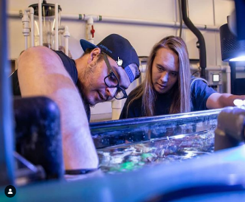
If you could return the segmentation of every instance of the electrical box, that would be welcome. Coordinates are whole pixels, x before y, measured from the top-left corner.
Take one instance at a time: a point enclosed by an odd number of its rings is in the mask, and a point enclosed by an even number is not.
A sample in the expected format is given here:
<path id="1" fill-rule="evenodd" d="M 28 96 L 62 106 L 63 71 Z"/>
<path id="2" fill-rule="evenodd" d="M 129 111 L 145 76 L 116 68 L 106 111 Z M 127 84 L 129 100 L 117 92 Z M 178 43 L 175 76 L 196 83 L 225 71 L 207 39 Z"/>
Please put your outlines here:
<path id="1" fill-rule="evenodd" d="M 216 90 L 217 92 L 222 93 L 224 92 L 223 83 L 223 74 L 222 70 L 218 69 L 206 69 L 206 80 L 208 81 L 208 85 Z"/>

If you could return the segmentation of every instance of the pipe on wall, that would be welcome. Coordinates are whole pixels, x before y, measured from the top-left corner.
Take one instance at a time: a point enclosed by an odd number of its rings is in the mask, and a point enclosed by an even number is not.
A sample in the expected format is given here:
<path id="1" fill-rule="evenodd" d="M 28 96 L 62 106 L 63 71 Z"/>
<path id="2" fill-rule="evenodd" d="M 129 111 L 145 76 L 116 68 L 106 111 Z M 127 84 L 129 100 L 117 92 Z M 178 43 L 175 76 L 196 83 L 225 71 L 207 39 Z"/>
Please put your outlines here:
<path id="1" fill-rule="evenodd" d="M 34 45 L 34 10 L 31 6 L 30 8 L 28 8 L 30 13 L 31 19 L 31 47 L 35 46 Z"/>
<path id="2" fill-rule="evenodd" d="M 33 48 L 34 44 L 34 10 L 31 6 L 30 8 L 24 10 L 24 13 L 22 19 L 23 26 L 23 30 L 22 32 L 25 38 L 25 49 L 29 48 L 28 47 L 28 38 L 30 34 L 31 36 L 31 45 Z M 29 27 L 29 22 L 30 20 L 31 26 L 31 31 Z M 30 18 L 29 20 L 28 14 L 29 12 L 30 14 Z"/>
<path id="3" fill-rule="evenodd" d="M 179 22 L 168 22 L 149 20 L 141 19 L 137 19 L 121 18 L 108 16 L 94 15 L 90 16 L 92 15 L 79 14 L 80 18 L 78 19 L 78 17 L 74 17 L 73 20 L 79 20 L 85 21 L 90 17 L 94 18 L 94 22 L 101 22 L 120 23 L 131 24 L 146 25 L 155 26 L 172 27 L 179 28 Z M 198 25 L 196 26 L 200 29 L 214 31 L 219 31 L 219 27 L 210 25 Z M 72 19 L 71 16 L 63 15 L 62 18 L 65 19 Z M 184 28 L 187 28 L 187 26 L 184 26 Z"/>
<path id="4" fill-rule="evenodd" d="M 43 39 L 42 34 L 43 33 L 42 29 L 43 31 L 42 27 L 43 29 L 42 24 L 42 0 L 39 0 L 38 6 L 38 10 L 39 24 L 39 45 L 42 46 L 43 44 Z"/>
<path id="5" fill-rule="evenodd" d="M 30 33 L 29 25 L 29 21 L 30 21 L 28 16 L 28 12 L 25 10 L 22 20 L 23 28 L 22 32 L 24 36 L 25 40 L 25 51 L 28 47 L 28 37 Z"/>
<path id="6" fill-rule="evenodd" d="M 92 17 L 94 22 L 106 22 L 115 23 L 134 24 L 140 25 L 157 26 L 170 27 L 179 28 L 179 22 L 170 22 L 158 21 L 142 19 L 119 18 L 118 17 L 108 16 L 95 15 L 79 14 L 62 14 L 62 19 L 66 20 L 77 21 L 82 21 L 87 22 L 87 20 L 91 17 Z M 195 26 L 200 30 L 215 31 L 219 31 L 219 27 L 218 26 L 208 25 L 200 25 L 200 24 Z M 11 11 L 7 14 L 11 18 L 15 18 L 23 16 L 21 11 L 17 12 Z M 183 26 L 183 28 L 188 28 L 187 26 Z"/>
<path id="7" fill-rule="evenodd" d="M 58 15 L 58 5 L 59 4 L 55 3 L 55 50 L 59 50 L 58 37 L 58 28 L 59 24 Z"/>
<path id="8" fill-rule="evenodd" d="M 94 33 L 90 32 L 95 29 L 93 29 L 94 22 L 94 18 L 92 16 L 88 18 L 87 23 L 86 30 L 87 34 L 86 32 L 87 36 L 87 40 L 91 43 L 94 44 Z"/>
<path id="9" fill-rule="evenodd" d="M 226 87 L 227 89 L 226 88 L 226 93 L 231 93 L 231 70 L 230 66 L 225 66 L 226 72 L 227 85 Z"/>
<path id="10" fill-rule="evenodd" d="M 194 25 L 189 18 L 187 12 L 187 2 L 186 0 L 182 0 L 181 5 L 182 3 L 182 10 L 183 20 L 188 28 L 191 30 L 198 39 L 197 46 L 199 49 L 199 55 L 201 71 L 201 77 L 204 78 L 205 78 L 206 59 L 206 47 L 204 38 L 200 31 Z"/>
<path id="11" fill-rule="evenodd" d="M 68 26 L 65 26 L 64 36 L 65 38 L 65 53 L 68 57 L 69 55 L 69 40 L 70 34 L 68 28 Z"/>

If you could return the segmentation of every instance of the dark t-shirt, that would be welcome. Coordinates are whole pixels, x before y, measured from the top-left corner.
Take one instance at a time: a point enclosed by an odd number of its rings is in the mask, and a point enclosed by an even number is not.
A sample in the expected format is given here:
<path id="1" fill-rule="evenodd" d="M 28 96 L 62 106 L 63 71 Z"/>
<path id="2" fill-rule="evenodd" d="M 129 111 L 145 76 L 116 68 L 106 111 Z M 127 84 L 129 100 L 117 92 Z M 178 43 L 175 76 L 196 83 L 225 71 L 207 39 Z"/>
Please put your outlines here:
<path id="1" fill-rule="evenodd" d="M 193 78 L 192 80 L 191 87 L 191 102 L 192 100 L 191 111 L 207 110 L 206 104 L 208 97 L 212 94 L 216 92 L 213 88 L 209 87 L 203 80 L 197 78 Z M 135 100 L 131 103 L 129 107 L 128 114 L 126 114 L 127 110 L 127 106 L 130 100 L 136 95 L 138 90 L 134 89 L 129 95 L 125 103 L 120 116 L 120 119 L 142 117 L 144 116 L 142 108 L 142 97 L 139 98 Z M 157 93 L 157 98 L 155 102 L 155 106 L 154 113 L 156 115 L 164 115 L 169 114 L 170 107 L 173 99 L 172 93 L 170 90 L 170 92 L 162 94 Z"/>
<path id="2" fill-rule="evenodd" d="M 61 51 L 54 51 L 61 59 L 66 70 L 69 74 L 75 85 L 77 85 L 78 81 L 78 74 L 75 61 L 67 56 Z M 17 69 L 11 76 L 13 92 L 14 97 L 15 96 L 21 96 L 20 86 L 19 85 L 17 70 L 18 71 Z M 83 98 L 83 96 L 80 91 L 80 94 L 84 104 L 85 110 L 87 114 L 88 120 L 90 120 L 90 108 L 88 102 L 87 104 Z"/>

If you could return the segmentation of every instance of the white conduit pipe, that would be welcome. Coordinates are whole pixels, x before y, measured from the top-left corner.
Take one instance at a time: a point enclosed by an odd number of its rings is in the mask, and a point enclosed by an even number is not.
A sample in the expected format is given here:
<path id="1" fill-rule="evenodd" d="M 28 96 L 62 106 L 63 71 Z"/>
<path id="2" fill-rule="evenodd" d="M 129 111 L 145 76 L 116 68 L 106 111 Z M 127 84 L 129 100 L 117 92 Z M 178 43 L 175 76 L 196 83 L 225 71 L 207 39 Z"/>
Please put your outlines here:
<path id="1" fill-rule="evenodd" d="M 29 49 L 28 48 L 28 36 L 25 36 L 25 50 Z"/>
<path id="2" fill-rule="evenodd" d="M 22 20 L 23 26 L 23 30 L 22 32 L 24 36 L 25 40 L 25 51 L 28 47 L 28 37 L 30 32 L 29 25 L 29 21 L 30 21 L 26 10 L 25 9 L 24 14 Z"/>
<path id="3" fill-rule="evenodd" d="M 231 71 L 230 66 L 226 66 L 226 70 L 227 82 L 227 93 L 231 93 Z"/>
<path id="4" fill-rule="evenodd" d="M 29 9 L 31 18 L 31 47 L 35 46 L 34 45 L 34 10 L 31 6 Z"/>
<path id="5" fill-rule="evenodd" d="M 176 22 L 167 22 L 153 21 L 149 20 L 135 19 L 118 18 L 109 17 L 103 16 L 101 21 L 106 22 L 122 23 L 133 24 L 149 25 L 162 26 L 162 25 L 167 26 L 176 26 Z"/>
<path id="6" fill-rule="evenodd" d="M 120 23 L 135 24 L 145 25 L 162 26 L 171 27 L 175 27 L 179 28 L 180 24 L 179 22 L 169 22 L 153 21 L 149 20 L 133 19 L 118 18 L 106 17 L 100 17 L 103 19 L 99 21 L 108 22 Z M 219 31 L 219 27 L 210 25 L 209 26 L 205 25 L 195 25 L 197 28 L 205 30 Z M 183 28 L 187 28 L 184 24 L 183 27 Z"/>
<path id="7" fill-rule="evenodd" d="M 123 105 L 122 107 L 122 100 L 117 100 L 113 99 L 115 100 L 111 101 L 112 115 L 112 120 L 118 120 L 120 116 Z"/>
<path id="8" fill-rule="evenodd" d="M 59 24 L 58 19 L 58 5 L 59 4 L 55 3 L 55 50 L 59 50 L 58 37 L 58 25 L 59 27 L 58 22 Z"/>
<path id="9" fill-rule="evenodd" d="M 39 0 L 38 7 L 39 21 L 39 45 L 42 46 L 43 44 L 43 38 L 42 33 L 43 35 L 42 26 L 42 0 Z"/>
<path id="10" fill-rule="evenodd" d="M 67 15 L 63 14 L 62 17 L 62 19 L 71 20 L 77 20 L 86 21 L 91 17 L 92 17 L 95 23 L 96 22 L 100 21 L 105 22 L 121 23 L 130 24 L 146 25 L 159 26 L 172 27 L 176 27 L 178 28 L 180 23 L 178 22 L 165 22 L 149 20 L 137 19 L 133 19 L 121 18 L 104 16 L 96 15 L 87 15 L 83 14 L 75 15 Z M 206 25 L 195 25 L 197 28 L 205 30 L 215 31 L 219 31 L 219 27 L 218 26 Z M 187 28 L 184 24 L 183 27 L 183 28 Z"/>
<path id="11" fill-rule="evenodd" d="M 31 6 L 30 8 L 24 10 L 24 14 L 22 19 L 23 25 L 23 34 L 25 38 L 25 51 L 28 47 L 28 38 L 31 32 L 31 45 L 33 48 L 34 44 L 34 10 Z M 29 25 L 29 21 L 30 21 L 28 16 L 28 12 L 30 13 L 31 21 L 31 30 L 30 32 Z"/>
<path id="12" fill-rule="evenodd" d="M 154 26 L 173 27 L 178 28 L 180 23 L 178 22 L 166 22 L 149 20 L 137 19 L 133 19 L 121 18 L 105 16 L 97 15 L 73 14 L 62 14 L 62 19 L 67 20 L 74 20 L 87 21 L 89 17 L 92 17 L 95 23 L 96 22 L 100 21 L 103 22 L 107 22 L 122 23 L 129 24 L 148 25 Z M 198 29 L 210 31 L 219 31 L 219 27 L 218 26 L 208 25 L 195 25 Z M 10 12 L 9 15 L 9 17 L 15 17 L 21 14 L 13 13 L 15 12 Z M 187 28 L 184 24 L 183 27 L 183 28 Z"/>
<path id="13" fill-rule="evenodd" d="M 89 19 L 87 21 L 87 39 L 90 43 L 94 44 L 94 38 L 91 33 L 91 30 L 94 23 L 93 17 L 89 17 Z"/>
<path id="14" fill-rule="evenodd" d="M 25 12 L 29 12 L 30 14 L 31 21 L 30 19 L 31 23 L 31 35 L 30 33 L 31 37 L 31 47 L 35 46 L 34 45 L 34 9 L 31 7 L 27 9 L 26 8 Z"/>
<path id="15" fill-rule="evenodd" d="M 65 53 L 68 57 L 69 55 L 69 48 L 68 50 L 69 46 L 69 40 L 70 34 L 68 28 L 68 26 L 65 26 L 65 30 L 64 34 L 65 40 Z"/>
<path id="16" fill-rule="evenodd" d="M 23 16 L 22 10 L 18 10 L 20 11 L 9 11 L 7 15 L 9 18 L 22 18 Z"/>

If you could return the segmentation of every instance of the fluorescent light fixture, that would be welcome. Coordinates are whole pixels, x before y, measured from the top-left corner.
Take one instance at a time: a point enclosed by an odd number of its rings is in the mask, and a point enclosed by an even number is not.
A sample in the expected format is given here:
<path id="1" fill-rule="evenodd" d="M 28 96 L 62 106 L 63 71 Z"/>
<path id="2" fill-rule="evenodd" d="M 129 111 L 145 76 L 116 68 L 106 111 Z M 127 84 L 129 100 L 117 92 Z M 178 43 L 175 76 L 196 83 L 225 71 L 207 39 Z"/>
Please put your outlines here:
<path id="1" fill-rule="evenodd" d="M 240 57 L 233 58 L 228 61 L 245 61 L 245 56 L 238 56 Z"/>

